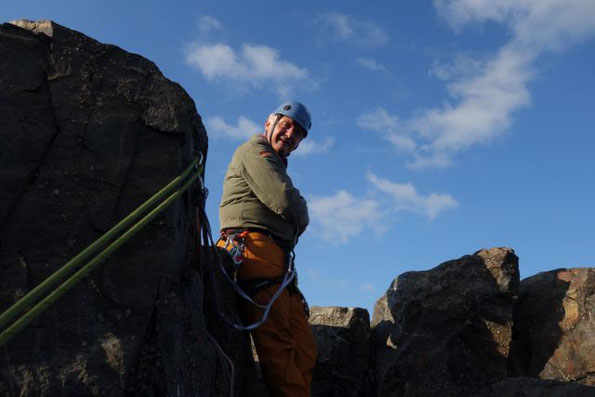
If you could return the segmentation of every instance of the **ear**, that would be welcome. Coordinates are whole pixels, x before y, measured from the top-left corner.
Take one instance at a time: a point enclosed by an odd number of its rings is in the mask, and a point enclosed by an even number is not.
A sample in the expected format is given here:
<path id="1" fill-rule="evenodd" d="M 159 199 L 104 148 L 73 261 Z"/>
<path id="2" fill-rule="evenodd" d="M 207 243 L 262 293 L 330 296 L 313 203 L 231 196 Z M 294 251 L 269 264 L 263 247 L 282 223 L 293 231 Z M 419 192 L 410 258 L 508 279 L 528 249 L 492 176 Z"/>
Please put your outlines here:
<path id="1" fill-rule="evenodd" d="M 271 121 L 268 117 L 264 124 L 265 130 L 265 134 L 267 133 L 269 128 L 271 124 Z"/>

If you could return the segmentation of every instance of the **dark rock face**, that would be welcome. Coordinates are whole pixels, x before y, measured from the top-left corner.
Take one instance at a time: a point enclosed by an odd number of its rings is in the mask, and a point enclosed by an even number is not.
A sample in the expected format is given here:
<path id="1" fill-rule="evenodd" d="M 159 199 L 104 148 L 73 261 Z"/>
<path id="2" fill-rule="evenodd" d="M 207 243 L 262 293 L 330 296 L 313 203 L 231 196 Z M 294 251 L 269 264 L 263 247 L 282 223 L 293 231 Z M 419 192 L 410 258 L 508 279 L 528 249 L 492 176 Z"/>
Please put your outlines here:
<path id="1" fill-rule="evenodd" d="M 519 302 L 515 311 L 514 346 L 511 358 L 511 372 L 515 375 L 562 381 L 578 381 L 587 385 L 595 385 L 595 268 L 590 268 L 562 269 L 541 273 L 521 281 Z"/>
<path id="2" fill-rule="evenodd" d="M 326 396 L 348 395 L 409 396 L 595 396 L 594 378 L 595 328 L 593 319 L 595 288 L 595 268 L 563 269 L 538 274 L 519 283 L 518 259 L 511 249 L 493 248 L 444 263 L 429 271 L 404 273 L 395 279 L 385 295 L 377 302 L 372 323 L 372 345 L 368 351 L 368 339 L 363 310 L 333 307 L 315 307 L 312 312 L 311 322 L 320 350 L 313 386 L 313 395 Z M 373 370 L 371 374 L 364 371 L 368 361 Z"/>
<path id="3" fill-rule="evenodd" d="M 371 334 L 368 310 L 358 308 L 328 307 L 312 307 L 309 319 L 319 350 L 312 387 L 313 396 L 337 397 L 342 396 L 365 396 L 370 395 L 370 383 L 368 378 L 370 366 L 370 340 Z"/>
<path id="4" fill-rule="evenodd" d="M 395 279 L 385 295 L 377 302 L 372 323 L 376 354 L 376 371 L 378 396 L 465 396 L 507 376 L 507 362 L 511 342 L 513 306 L 517 295 L 519 282 L 518 259 L 512 250 L 504 248 L 495 248 L 446 262 L 429 271 L 405 273 Z"/>
<path id="5" fill-rule="evenodd" d="M 0 241 L 0 309 L 4 310 L 179 174 L 199 151 L 206 153 L 206 134 L 193 102 L 179 85 L 165 79 L 153 62 L 100 42 L 51 22 L 24 22 L 0 25 Z M 17 336 L 10 340 L 0 356 L 0 395 L 40 396 L 61 395 L 221 395 L 230 392 L 229 366 L 205 328 L 202 278 L 193 268 L 195 202 L 202 192 L 189 191 Z"/>

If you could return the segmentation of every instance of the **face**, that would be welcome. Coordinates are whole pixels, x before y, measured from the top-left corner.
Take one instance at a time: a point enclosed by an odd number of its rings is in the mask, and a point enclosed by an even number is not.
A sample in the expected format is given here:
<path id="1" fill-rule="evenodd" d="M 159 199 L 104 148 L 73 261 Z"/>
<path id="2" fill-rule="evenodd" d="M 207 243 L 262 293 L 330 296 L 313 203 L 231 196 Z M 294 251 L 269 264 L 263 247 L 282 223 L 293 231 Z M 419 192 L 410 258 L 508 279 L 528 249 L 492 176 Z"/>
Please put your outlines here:
<path id="1" fill-rule="evenodd" d="M 276 125 L 271 137 L 271 144 L 274 150 L 282 156 L 286 157 L 294 150 L 296 149 L 301 141 L 306 135 L 306 133 L 303 128 L 289 117 L 283 116 Z M 265 124 L 266 135 L 269 136 L 270 128 L 272 128 L 275 120 L 275 118 L 270 118 Z"/>

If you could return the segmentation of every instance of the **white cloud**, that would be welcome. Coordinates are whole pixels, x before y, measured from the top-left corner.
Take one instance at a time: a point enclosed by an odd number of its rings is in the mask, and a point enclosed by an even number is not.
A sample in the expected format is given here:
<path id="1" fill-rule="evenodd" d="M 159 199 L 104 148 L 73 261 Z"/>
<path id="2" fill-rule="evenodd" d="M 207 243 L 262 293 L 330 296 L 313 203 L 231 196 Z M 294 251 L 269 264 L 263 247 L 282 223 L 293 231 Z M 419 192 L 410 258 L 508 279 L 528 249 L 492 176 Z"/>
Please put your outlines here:
<path id="1" fill-rule="evenodd" d="M 379 177 L 372 173 L 367 173 L 367 179 L 373 189 L 374 198 L 358 198 L 343 189 L 333 195 L 308 198 L 308 204 L 312 221 L 312 232 L 317 235 L 325 241 L 333 243 L 347 243 L 354 237 L 366 231 L 371 231 L 378 235 L 385 233 L 389 228 L 394 219 L 394 214 L 400 211 L 405 211 L 415 213 L 427 217 L 430 221 L 434 219 L 443 211 L 459 207 L 457 202 L 451 195 L 432 193 L 424 196 L 418 193 L 415 187 L 410 183 L 396 183 Z"/>
<path id="2" fill-rule="evenodd" d="M 378 203 L 372 199 L 360 199 L 356 198 L 346 191 L 340 190 L 334 196 L 318 197 L 312 197 L 308 201 L 310 216 L 316 222 L 313 226 L 313 232 L 321 236 L 323 240 L 333 243 L 344 243 L 348 242 L 350 238 L 356 236 L 366 229 L 378 230 L 377 225 L 382 220 L 381 209 Z"/>
<path id="3" fill-rule="evenodd" d="M 410 137 L 394 133 L 386 134 L 387 141 L 388 139 L 398 151 L 409 153 L 416 153 L 417 149 L 417 143 Z"/>
<path id="4" fill-rule="evenodd" d="M 259 89 L 270 86 L 282 96 L 286 96 L 296 89 L 315 89 L 316 85 L 310 77 L 307 68 L 301 68 L 290 62 L 281 59 L 278 51 L 270 47 L 262 45 L 252 45 L 244 44 L 239 52 L 225 44 L 207 44 L 195 43 L 187 48 L 185 62 L 198 70 L 209 80 L 219 82 L 224 81 L 244 89 L 255 88 Z"/>
<path id="5" fill-rule="evenodd" d="M 440 16 L 447 20 L 453 28 L 459 30 L 472 23 L 480 23 L 490 20 L 507 25 L 513 33 L 512 42 L 539 50 L 543 49 L 556 50 L 571 44 L 576 40 L 592 35 L 595 31 L 593 20 L 595 16 L 595 3 L 590 0 L 525 0 L 521 1 L 509 0 L 498 1 L 480 0 L 435 0 L 434 4 Z"/>
<path id="6" fill-rule="evenodd" d="M 370 283 L 365 283 L 367 284 L 361 284 L 359 288 L 364 291 L 374 292 L 375 290 L 374 286 Z"/>
<path id="7" fill-rule="evenodd" d="M 344 40 L 355 44 L 361 47 L 376 47 L 384 45 L 389 42 L 389 36 L 383 27 L 371 21 L 364 21 L 356 19 L 348 15 L 337 12 L 328 12 L 324 13 L 320 13 L 316 19 L 316 23 L 324 30 L 325 38 L 330 32 L 330 37 L 336 40 Z"/>
<path id="8" fill-rule="evenodd" d="M 595 2 L 591 0 L 504 0 L 500 1 L 476 0 L 435 0 L 434 4 L 439 14 L 459 31 L 469 24 L 477 24 L 490 20 L 505 25 L 511 32 L 510 39 L 492 55 L 484 59 L 474 59 L 467 55 L 457 57 L 450 65 L 434 65 L 430 73 L 434 76 L 446 81 L 451 100 L 441 107 L 416 111 L 410 119 L 400 119 L 384 111 L 383 118 L 392 121 L 393 128 L 388 131 L 377 124 L 362 122 L 359 127 L 379 131 L 400 150 L 409 151 L 414 159 L 408 165 L 413 168 L 440 167 L 451 165 L 456 154 L 478 144 L 486 144 L 506 132 L 512 123 L 514 114 L 529 105 L 531 100 L 528 85 L 536 76 L 536 60 L 545 51 L 558 51 L 595 34 Z M 373 112 L 361 116 L 357 119 L 366 120 Z"/>
<path id="9" fill-rule="evenodd" d="M 384 138 L 391 142 L 397 151 L 413 154 L 417 154 L 417 144 L 413 138 L 401 132 L 403 129 L 402 123 L 397 116 L 390 115 L 384 108 L 379 108 L 374 111 L 362 114 L 358 116 L 356 122 L 359 127 L 365 130 L 370 130 L 382 132 Z"/>
<path id="10" fill-rule="evenodd" d="M 373 72 L 383 72 L 388 73 L 388 69 L 383 65 L 377 61 L 373 59 L 369 58 L 357 57 L 356 62 Z"/>
<path id="11" fill-rule="evenodd" d="M 253 89 L 271 89 L 275 91 L 282 97 L 286 97 L 296 90 L 317 90 L 317 85 L 311 77 L 307 68 L 300 67 L 289 61 L 282 59 L 279 51 L 266 45 L 242 44 L 238 50 L 225 43 L 208 41 L 211 32 L 223 30 L 223 25 L 216 18 L 208 16 L 200 16 L 198 23 L 199 39 L 185 46 L 184 53 L 184 59 L 187 64 L 201 73 L 207 80 L 226 84 L 236 92 L 243 92 Z"/>
<path id="12" fill-rule="evenodd" d="M 426 196 L 420 195 L 411 183 L 397 183 L 378 177 L 372 173 L 368 173 L 367 178 L 377 189 L 386 194 L 391 198 L 395 210 L 402 210 L 420 213 L 426 216 L 431 220 L 435 218 L 442 210 L 459 207 L 457 201 L 451 196 L 447 194 L 440 194 L 432 193 Z"/>
<path id="13" fill-rule="evenodd" d="M 197 25 L 198 31 L 201 37 L 205 37 L 213 32 L 222 30 L 223 26 L 221 22 L 217 19 L 211 16 L 205 15 L 201 15 L 198 20 Z"/>
<path id="14" fill-rule="evenodd" d="M 359 122 L 360 127 L 383 132 L 385 137 L 399 150 L 411 153 L 415 159 L 408 165 L 413 168 L 438 167 L 450 165 L 455 154 L 474 145 L 488 143 L 501 134 L 510 126 L 513 113 L 530 104 L 530 95 L 526 84 L 534 76 L 530 66 L 534 58 L 530 53 L 504 47 L 494 57 L 483 64 L 479 75 L 475 72 L 477 68 L 476 64 L 469 64 L 471 69 L 466 75 L 461 69 L 465 67 L 460 65 L 452 67 L 457 71 L 441 71 L 441 77 L 446 78 L 450 73 L 460 76 L 447 85 L 449 92 L 458 103 L 454 105 L 447 104 L 441 108 L 422 110 L 410 119 L 402 120 L 384 110 L 363 114 L 358 120 L 369 120 L 373 114 L 379 120 L 390 120 L 391 129 L 381 129 L 378 124 Z"/>
<path id="15" fill-rule="evenodd" d="M 493 58 L 484 65 L 483 71 L 480 75 L 456 80 L 448 85 L 449 93 L 460 101 L 456 106 L 448 105 L 440 109 L 430 109 L 409 120 L 408 127 L 418 133 L 422 138 L 430 141 L 430 150 L 434 153 L 453 153 L 478 143 L 484 143 L 500 133 L 509 126 L 512 113 L 529 104 L 531 98 L 526 85 L 533 75 L 528 66 L 532 60 L 531 55 L 505 47 Z"/>
<path id="16" fill-rule="evenodd" d="M 241 115 L 238 119 L 237 125 L 233 125 L 227 124 L 223 118 L 219 116 L 215 116 L 205 120 L 207 131 L 224 137 L 241 140 L 246 139 L 257 133 L 262 132 L 264 127 Z"/>
<path id="17" fill-rule="evenodd" d="M 301 142 L 297 150 L 292 154 L 298 156 L 303 156 L 315 153 L 326 153 L 330 151 L 335 143 L 335 139 L 332 137 L 327 137 L 322 143 L 314 140 L 311 138 L 307 138 Z"/>
<path id="18" fill-rule="evenodd" d="M 456 79 L 465 78 L 469 78 L 470 76 L 477 75 L 482 72 L 483 65 L 481 61 L 473 58 L 468 54 L 455 54 L 451 62 L 441 62 L 443 63 L 436 62 L 430 69 L 429 73 L 434 77 L 448 82 Z"/>
<path id="19" fill-rule="evenodd" d="M 383 108 L 378 108 L 377 110 L 359 115 L 356 121 L 358 126 L 364 129 L 385 132 L 396 132 L 402 127 L 398 117 L 391 115 Z"/>

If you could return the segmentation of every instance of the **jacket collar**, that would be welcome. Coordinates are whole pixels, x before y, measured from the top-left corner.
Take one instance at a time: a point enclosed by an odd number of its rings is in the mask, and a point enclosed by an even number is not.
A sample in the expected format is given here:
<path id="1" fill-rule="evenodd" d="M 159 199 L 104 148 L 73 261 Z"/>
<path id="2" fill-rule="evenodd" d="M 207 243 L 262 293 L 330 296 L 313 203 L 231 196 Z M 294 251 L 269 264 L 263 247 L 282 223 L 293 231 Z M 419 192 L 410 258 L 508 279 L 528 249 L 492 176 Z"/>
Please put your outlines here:
<path id="1" fill-rule="evenodd" d="M 286 169 L 288 166 L 288 161 L 287 157 L 282 156 L 277 153 L 272 146 L 264 134 L 257 134 L 256 133 L 255 138 L 264 141 L 265 144 L 270 148 L 271 152 L 275 154 L 281 161 Z"/>

